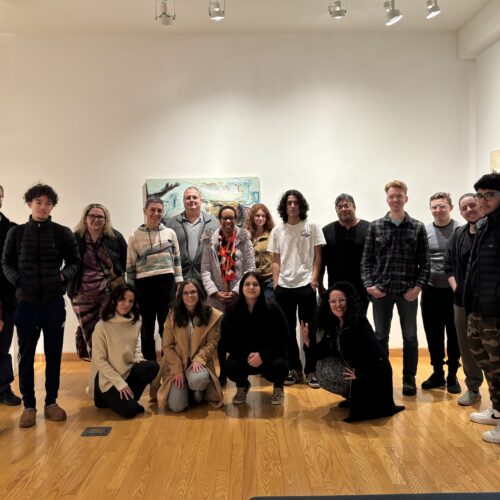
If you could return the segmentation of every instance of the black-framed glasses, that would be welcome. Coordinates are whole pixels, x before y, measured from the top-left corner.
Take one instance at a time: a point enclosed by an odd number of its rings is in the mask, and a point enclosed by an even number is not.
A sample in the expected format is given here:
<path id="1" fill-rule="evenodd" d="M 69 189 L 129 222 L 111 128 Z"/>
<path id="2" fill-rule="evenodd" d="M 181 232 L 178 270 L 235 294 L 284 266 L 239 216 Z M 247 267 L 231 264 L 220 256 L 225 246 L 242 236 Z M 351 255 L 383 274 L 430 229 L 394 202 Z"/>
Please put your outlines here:
<path id="1" fill-rule="evenodd" d="M 488 201 L 491 200 L 495 197 L 500 194 L 500 192 L 498 191 L 488 191 L 484 193 L 475 193 L 475 198 L 479 200 L 484 200 Z"/>
<path id="2" fill-rule="evenodd" d="M 102 215 L 100 215 L 88 214 L 87 217 L 92 220 L 98 221 L 102 221 L 106 219 L 106 217 Z"/>

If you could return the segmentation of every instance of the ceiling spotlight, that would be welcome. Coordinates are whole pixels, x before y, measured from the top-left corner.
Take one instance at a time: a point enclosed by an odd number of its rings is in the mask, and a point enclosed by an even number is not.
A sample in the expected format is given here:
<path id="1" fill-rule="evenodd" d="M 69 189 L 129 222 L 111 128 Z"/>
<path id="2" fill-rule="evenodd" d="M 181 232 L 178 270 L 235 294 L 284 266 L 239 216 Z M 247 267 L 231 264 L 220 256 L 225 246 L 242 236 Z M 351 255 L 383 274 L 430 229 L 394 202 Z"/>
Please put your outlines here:
<path id="1" fill-rule="evenodd" d="M 214 21 L 220 21 L 224 19 L 225 17 L 225 0 L 222 0 L 222 6 L 220 1 L 214 0 L 209 0 L 209 11 L 208 9 L 210 19 Z"/>
<path id="2" fill-rule="evenodd" d="M 395 0 L 386 0 L 383 5 L 386 10 L 386 18 L 385 25 L 390 26 L 395 24 L 402 19 L 402 15 L 399 9 L 395 9 Z"/>
<path id="3" fill-rule="evenodd" d="M 176 18 L 175 9 L 175 0 L 155 0 L 155 17 L 156 21 L 165 26 L 171 25 Z"/>
<path id="4" fill-rule="evenodd" d="M 342 1 L 340 0 L 330 0 L 330 3 L 328 8 L 330 13 L 330 16 L 335 19 L 341 19 L 345 17 L 347 10 L 343 8 L 342 7 Z"/>
<path id="5" fill-rule="evenodd" d="M 441 9 L 439 8 L 437 0 L 427 0 L 426 5 L 427 10 L 428 12 L 426 18 L 429 19 L 435 17 L 441 13 Z"/>

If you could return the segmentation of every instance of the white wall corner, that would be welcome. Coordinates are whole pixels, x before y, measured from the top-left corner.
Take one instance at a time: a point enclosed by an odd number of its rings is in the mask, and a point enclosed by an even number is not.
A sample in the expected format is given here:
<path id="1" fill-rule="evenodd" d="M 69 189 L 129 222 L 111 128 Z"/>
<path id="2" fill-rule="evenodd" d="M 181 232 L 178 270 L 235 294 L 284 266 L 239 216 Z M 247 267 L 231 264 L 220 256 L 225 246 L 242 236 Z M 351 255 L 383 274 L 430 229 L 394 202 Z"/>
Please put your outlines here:
<path id="1" fill-rule="evenodd" d="M 465 60 L 475 60 L 479 53 L 480 53 L 500 38 L 500 0 L 490 0 L 477 14 L 461 27 L 458 33 L 458 50 L 460 59 Z"/>

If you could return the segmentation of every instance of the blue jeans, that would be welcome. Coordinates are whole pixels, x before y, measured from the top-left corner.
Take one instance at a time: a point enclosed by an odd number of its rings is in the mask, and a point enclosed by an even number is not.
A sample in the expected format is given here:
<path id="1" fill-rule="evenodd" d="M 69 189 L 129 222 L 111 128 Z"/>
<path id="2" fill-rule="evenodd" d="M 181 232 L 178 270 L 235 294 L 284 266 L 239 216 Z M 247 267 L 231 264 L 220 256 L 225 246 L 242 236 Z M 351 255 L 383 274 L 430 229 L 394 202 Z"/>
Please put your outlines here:
<path id="1" fill-rule="evenodd" d="M 418 300 L 410 302 L 404 299 L 402 292 L 401 294 L 388 294 L 384 297 L 379 299 L 372 297 L 370 299 L 373 305 L 373 314 L 375 326 L 375 334 L 377 339 L 388 354 L 389 338 L 394 305 L 396 304 L 399 316 L 403 339 L 403 376 L 415 376 L 417 371 L 418 357 L 417 318 Z"/>

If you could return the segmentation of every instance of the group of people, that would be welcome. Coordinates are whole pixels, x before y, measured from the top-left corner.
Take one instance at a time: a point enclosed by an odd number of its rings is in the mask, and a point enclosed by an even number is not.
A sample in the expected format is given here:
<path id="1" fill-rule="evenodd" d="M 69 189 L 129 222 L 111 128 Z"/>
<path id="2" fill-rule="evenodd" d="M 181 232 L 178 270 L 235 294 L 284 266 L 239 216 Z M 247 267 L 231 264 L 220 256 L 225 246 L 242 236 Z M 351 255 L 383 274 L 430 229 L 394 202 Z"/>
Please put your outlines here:
<path id="1" fill-rule="evenodd" d="M 204 400 L 217 407 L 223 405 L 222 389 L 228 378 L 237 384 L 233 404 L 244 404 L 250 387 L 249 375 L 260 374 L 274 384 L 271 404 L 283 404 L 285 386 L 305 381 L 312 388 L 322 387 L 345 397 L 339 406 L 350 407 L 348 422 L 393 415 L 405 408 L 394 404 L 391 367 L 388 355 L 389 336 L 394 305 L 398 308 L 403 338 L 403 395 L 414 396 L 417 391 L 415 378 L 418 364 L 417 313 L 419 295 L 433 373 L 421 386 L 426 390 L 444 387 L 451 393 L 461 393 L 457 372 L 462 358 L 467 390 L 457 401 L 463 406 L 478 402 L 484 372 L 493 407 L 470 414 L 473 421 L 497 426 L 483 434 L 483 439 L 500 444 L 500 342 L 497 322 L 500 315 L 500 238 L 500 174 L 486 174 L 474 185 L 476 192 L 461 196 L 458 209 L 468 223 L 462 227 L 450 217 L 453 206 L 449 193 L 439 192 L 429 198 L 433 222 L 426 225 L 410 217 L 404 208 L 408 200 L 406 183 L 395 180 L 385 186 L 388 214 L 370 223 L 357 217 L 353 196 L 342 192 L 334 201 L 338 220 L 322 228 L 308 219 L 309 204 L 298 190 L 285 191 L 277 208 L 282 222 L 275 226 L 268 208 L 260 203 L 250 208 L 241 229 L 237 224 L 240 210 L 230 204 L 219 208 L 218 218 L 202 211 L 200 189 L 191 186 L 184 191 L 184 212 L 166 220 L 161 197 L 148 197 L 144 209 L 145 222 L 127 240 L 112 227 L 109 211 L 102 204 L 88 204 L 74 232 L 52 221 L 50 215 L 59 198 L 50 186 L 38 184 L 24 194 L 31 213 L 28 223 L 16 226 L 0 214 L 0 243 L 3 250 L 0 277 L 0 402 L 15 406 L 22 402 L 11 390 L 12 363 L 8 353 L 15 323 L 19 340 L 19 378 L 24 407 L 19 426 L 30 427 L 36 424 L 33 363 L 37 341 L 43 329 L 46 360 L 45 419 L 64 420 L 67 414 L 57 403 L 65 313 L 63 294 L 67 291 L 79 323 L 76 340 L 79 357 L 91 360 L 89 390 L 97 407 L 108 407 L 127 418 L 145 411 L 138 401 L 147 385 L 160 406 L 178 412 Z M 157 326 L 162 339 L 160 364 L 157 359 L 154 335 Z M 366 317 L 368 303 L 372 303 L 375 332 Z M 301 346 L 296 338 L 297 318 L 300 322 Z M 219 375 L 215 375 L 215 352 L 219 361 Z M 323 285 L 325 270 L 328 276 L 327 290 Z M 304 367 L 301 360 L 301 347 L 306 357 Z"/>

